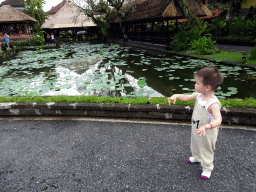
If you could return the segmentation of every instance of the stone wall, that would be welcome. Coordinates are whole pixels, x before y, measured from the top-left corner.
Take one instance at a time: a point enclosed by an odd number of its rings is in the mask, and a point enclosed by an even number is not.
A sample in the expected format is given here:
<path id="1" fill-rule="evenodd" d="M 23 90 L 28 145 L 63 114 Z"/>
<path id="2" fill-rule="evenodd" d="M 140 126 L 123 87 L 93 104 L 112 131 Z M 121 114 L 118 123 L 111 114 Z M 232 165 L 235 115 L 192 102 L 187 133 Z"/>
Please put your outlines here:
<path id="1" fill-rule="evenodd" d="M 9 49 L 5 52 L 0 52 L 0 63 L 5 61 L 16 55 L 17 51 L 16 49 L 12 48 L 13 49 Z"/>
<path id="2" fill-rule="evenodd" d="M 0 103 L 0 116 L 91 116 L 95 117 L 128 118 L 137 118 L 154 119 L 189 121 L 191 118 L 193 110 L 193 106 L 167 105 L 152 105 L 148 104 L 144 105 L 116 104 L 90 103 L 27 103 Z M 224 108 L 221 111 L 224 124 L 225 123 L 249 125 L 256 125 L 256 109 Z"/>

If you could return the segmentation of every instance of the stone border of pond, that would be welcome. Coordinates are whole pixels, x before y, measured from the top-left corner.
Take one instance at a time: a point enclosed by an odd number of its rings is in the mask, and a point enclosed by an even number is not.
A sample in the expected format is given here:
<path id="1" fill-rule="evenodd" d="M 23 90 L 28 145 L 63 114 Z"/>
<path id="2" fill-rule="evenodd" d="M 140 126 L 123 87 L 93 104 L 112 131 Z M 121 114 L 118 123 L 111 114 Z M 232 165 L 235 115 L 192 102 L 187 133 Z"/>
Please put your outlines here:
<path id="1" fill-rule="evenodd" d="M 0 62 L 3 62 L 11 58 L 16 55 L 19 51 L 31 50 L 36 51 L 34 50 L 45 49 L 49 49 L 56 48 L 56 46 L 54 45 L 43 45 L 45 46 L 29 47 L 24 47 L 20 49 L 18 48 L 9 48 L 9 49 L 5 51 L 1 51 L 0 49 Z"/>
<path id="2" fill-rule="evenodd" d="M 94 103 L 34 103 L 28 102 L 18 103 L 14 102 L 12 103 L 0 103 L 0 116 L 4 117 L 15 116 L 77 116 L 100 117 L 123 118 L 136 118 L 165 120 L 169 120 L 190 121 L 194 106 L 190 105 L 189 106 L 173 105 L 170 106 L 166 105 L 156 105 L 146 104 L 142 105 L 136 104 L 116 104 Z M 256 109 L 250 108 L 246 109 L 238 108 L 223 108 L 221 112 L 222 113 L 223 123 L 231 124 L 250 125 L 256 125 Z"/>
<path id="3" fill-rule="evenodd" d="M 17 54 L 17 49 L 13 48 L 11 48 L 5 51 L 6 52 L 2 51 L 0 53 L 0 62 L 3 62 L 9 59 Z"/>

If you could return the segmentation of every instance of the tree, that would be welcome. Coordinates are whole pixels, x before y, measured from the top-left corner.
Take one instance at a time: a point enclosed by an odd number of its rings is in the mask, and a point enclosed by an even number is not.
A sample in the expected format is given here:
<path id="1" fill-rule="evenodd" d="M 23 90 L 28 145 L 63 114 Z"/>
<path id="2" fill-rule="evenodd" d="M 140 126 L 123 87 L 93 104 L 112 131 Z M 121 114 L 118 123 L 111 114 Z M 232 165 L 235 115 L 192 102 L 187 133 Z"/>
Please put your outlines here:
<path id="1" fill-rule="evenodd" d="M 230 4 L 230 9 L 231 11 L 235 11 L 237 14 L 237 18 L 239 15 L 239 13 L 241 9 L 242 4 L 245 3 L 246 3 L 247 0 L 232 0 Z"/>
<path id="2" fill-rule="evenodd" d="M 45 0 L 26 0 L 25 2 L 26 8 L 24 12 L 37 20 L 37 23 L 33 25 L 34 30 L 37 32 L 41 31 L 40 30 L 41 25 L 45 22 L 45 20 L 47 17 L 46 13 L 43 10 L 43 5 L 45 4 Z"/>
<path id="3" fill-rule="evenodd" d="M 229 12 L 233 12 L 237 14 L 238 17 L 239 15 L 239 13 L 241 9 L 242 4 L 246 3 L 249 0 L 221 0 L 219 1 L 218 2 L 218 3 L 211 2 L 209 6 L 208 7 L 212 10 L 219 9 L 225 11 L 223 10 L 227 10 Z"/>
<path id="4" fill-rule="evenodd" d="M 177 1 L 182 9 L 186 18 L 187 18 L 188 22 L 191 27 L 193 27 L 197 28 L 199 23 L 198 24 L 198 20 L 197 18 L 192 12 L 189 7 L 189 3 L 188 5 L 187 0 L 177 0 Z"/>
<path id="5" fill-rule="evenodd" d="M 96 2 L 93 0 L 88 0 L 86 1 L 87 5 L 85 12 L 86 15 L 91 18 L 96 25 L 101 28 L 101 31 L 104 36 L 108 36 L 110 35 L 109 33 L 111 18 L 110 12 L 111 10 L 106 1 L 101 0 L 97 2 Z"/>
<path id="6" fill-rule="evenodd" d="M 125 29 L 123 28 L 122 23 L 126 16 L 134 11 L 135 11 L 135 3 L 134 5 L 133 0 L 108 0 L 109 5 L 113 7 L 114 7 L 114 11 L 116 11 L 116 17 L 121 29 L 123 33 L 124 38 L 128 37 L 127 36 L 125 33 Z"/>
<path id="7" fill-rule="evenodd" d="M 127 14 L 134 8 L 132 1 L 133 0 L 85 0 L 87 6 L 85 10 L 86 16 L 91 17 L 95 24 L 101 28 L 101 31 L 104 36 L 111 36 L 110 26 L 112 21 L 113 15 L 114 15 L 119 23 L 123 33 L 124 33 L 123 27 L 122 26 L 122 22 Z M 94 16 L 98 14 L 95 13 L 99 13 L 100 16 Z"/>
<path id="8" fill-rule="evenodd" d="M 184 22 L 180 24 L 178 33 L 175 35 L 173 40 L 170 44 L 171 48 L 176 51 L 186 50 L 187 49 L 191 49 L 193 44 L 194 46 L 195 47 L 199 47 L 200 49 L 205 51 L 210 46 L 208 46 L 213 44 L 212 40 L 207 38 L 208 37 L 204 37 L 204 35 L 207 31 L 207 25 L 203 20 L 199 19 L 194 15 L 190 9 L 189 5 L 186 0 L 177 0 L 175 1 L 179 4 L 183 11 L 185 17 L 187 18 L 188 22 Z M 206 44 L 202 45 L 202 42 L 204 43 Z M 196 46 L 194 45 L 199 45 L 200 46 Z"/>

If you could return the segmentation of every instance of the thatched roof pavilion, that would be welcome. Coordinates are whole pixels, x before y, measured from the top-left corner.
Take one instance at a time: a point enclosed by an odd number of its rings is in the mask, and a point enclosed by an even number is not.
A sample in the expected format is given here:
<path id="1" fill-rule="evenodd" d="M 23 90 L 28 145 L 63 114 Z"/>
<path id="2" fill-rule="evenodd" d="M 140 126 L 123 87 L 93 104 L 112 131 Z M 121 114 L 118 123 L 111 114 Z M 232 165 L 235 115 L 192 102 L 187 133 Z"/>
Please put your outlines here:
<path id="1" fill-rule="evenodd" d="M 117 14 L 113 11 L 112 20 L 112 31 L 115 36 L 126 39 L 130 39 L 134 40 L 156 42 L 169 44 L 171 39 L 178 30 L 178 23 L 180 19 L 186 20 L 186 14 L 184 14 L 184 9 L 181 4 L 179 0 L 135 0 L 133 2 L 135 7 L 135 11 L 131 11 L 131 10 L 126 4 L 121 8 L 127 12 L 126 16 L 122 20 L 122 29 L 121 29 L 117 19 L 119 19 L 113 14 Z M 202 1 L 203 0 L 187 0 L 189 6 L 192 13 L 198 17 L 202 17 L 209 18 L 213 17 L 212 13 Z M 175 24 L 175 29 L 169 25 L 171 20 L 176 20 Z"/>
<path id="2" fill-rule="evenodd" d="M 0 7 L 0 15 L 1 15 L 0 19 L 0 23 L 34 23 L 38 21 L 32 17 L 29 16 L 19 11 L 18 11 L 9 5 L 4 5 Z"/>
<path id="3" fill-rule="evenodd" d="M 174 19 L 181 18 L 185 18 L 185 15 L 182 8 L 177 0 L 172 0 L 171 2 L 168 0 L 137 0 L 135 1 L 134 2 L 136 7 L 136 11 L 127 15 L 124 20 L 124 21 L 128 21 L 149 20 L 159 20 Z M 203 4 L 201 0 L 187 0 L 187 1 L 192 12 L 194 14 L 199 17 L 204 16 L 212 16 L 212 15 L 211 11 L 207 8 L 207 6 Z"/>
<path id="4" fill-rule="evenodd" d="M 8 33 L 10 37 L 11 40 L 14 41 L 26 39 L 33 37 L 33 35 L 29 34 L 28 25 L 28 24 L 37 22 L 37 20 L 13 8 L 12 6 L 8 5 L 2 5 L 0 8 L 0 16 L 1 14 L 0 21 L 0 42 L 3 41 L 4 37 L 3 36 L 4 33 Z"/>
<path id="5" fill-rule="evenodd" d="M 41 26 L 42 29 L 51 29 L 68 28 L 81 27 L 92 26 L 96 26 L 92 20 L 88 17 L 85 14 L 83 10 L 83 9 L 76 5 L 72 2 L 71 1 L 67 1 L 61 9 L 54 15 Z"/>

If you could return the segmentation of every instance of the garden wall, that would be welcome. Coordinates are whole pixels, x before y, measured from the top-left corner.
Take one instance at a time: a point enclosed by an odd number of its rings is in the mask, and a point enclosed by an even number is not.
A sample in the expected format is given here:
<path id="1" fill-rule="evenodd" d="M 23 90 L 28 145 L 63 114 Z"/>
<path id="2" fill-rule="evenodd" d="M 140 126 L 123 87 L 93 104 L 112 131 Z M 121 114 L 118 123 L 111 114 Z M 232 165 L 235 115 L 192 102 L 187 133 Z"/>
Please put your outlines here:
<path id="1" fill-rule="evenodd" d="M 16 55 L 17 51 L 16 49 L 12 48 L 13 49 L 9 49 L 5 52 L 1 52 L 0 50 L 0 62 L 3 62 L 7 60 Z"/>

